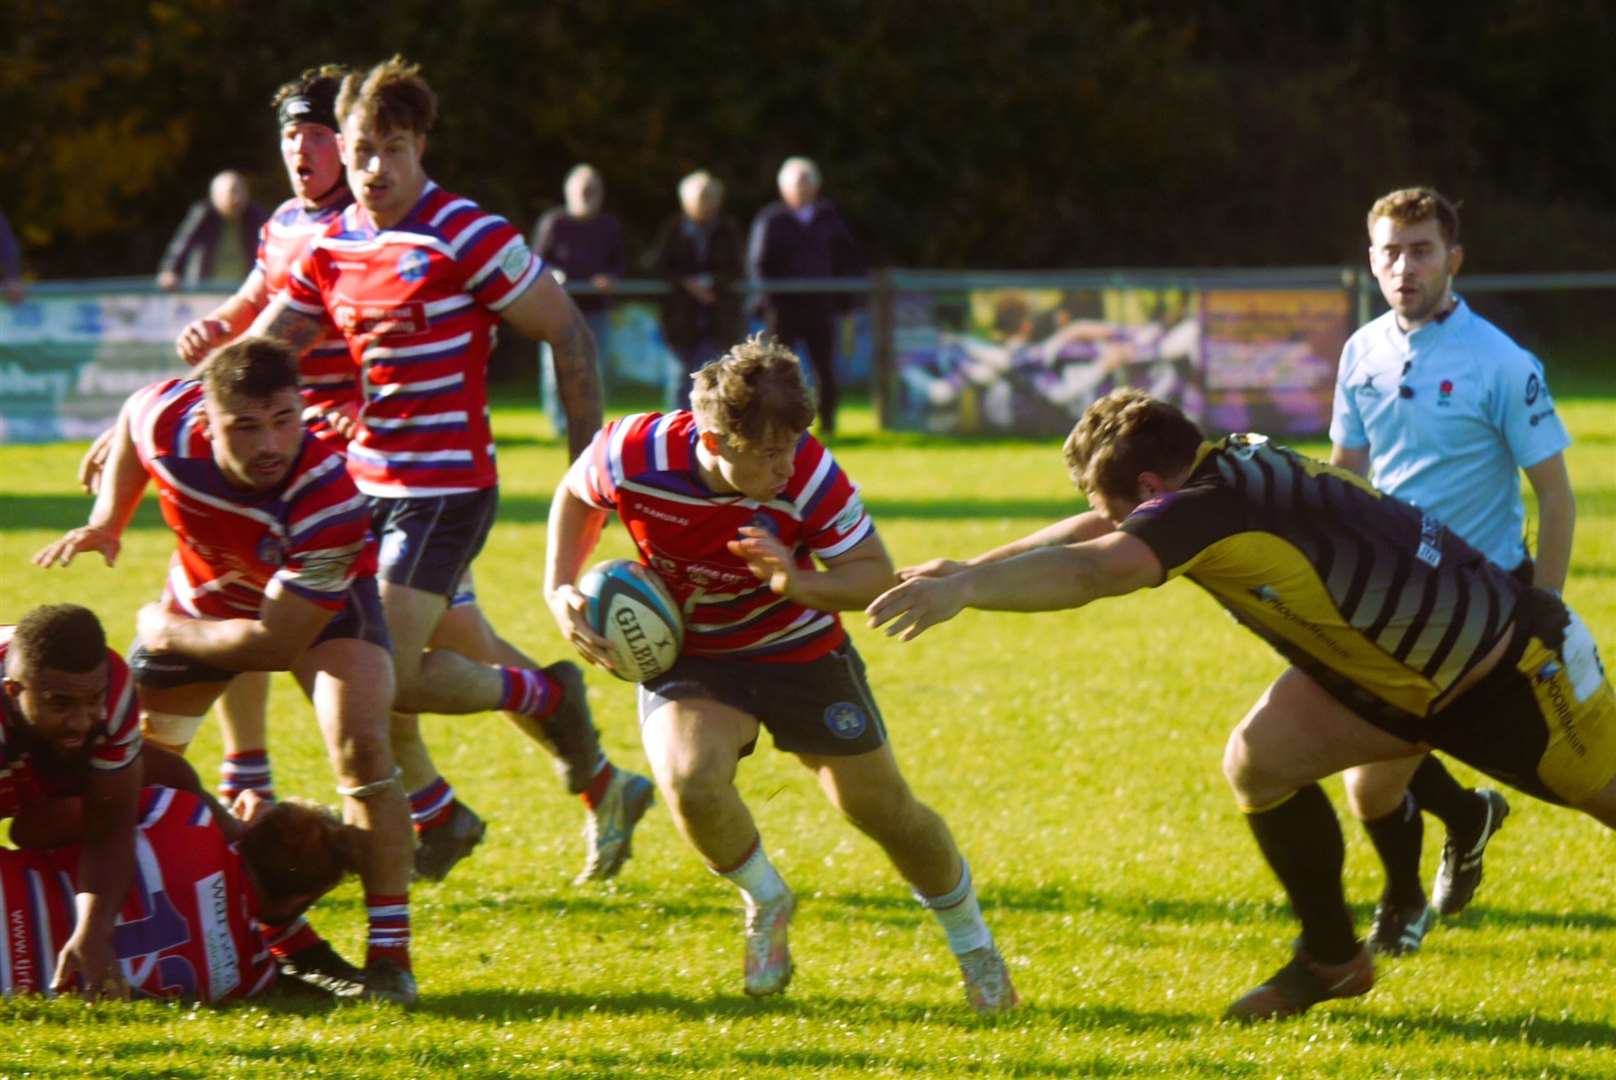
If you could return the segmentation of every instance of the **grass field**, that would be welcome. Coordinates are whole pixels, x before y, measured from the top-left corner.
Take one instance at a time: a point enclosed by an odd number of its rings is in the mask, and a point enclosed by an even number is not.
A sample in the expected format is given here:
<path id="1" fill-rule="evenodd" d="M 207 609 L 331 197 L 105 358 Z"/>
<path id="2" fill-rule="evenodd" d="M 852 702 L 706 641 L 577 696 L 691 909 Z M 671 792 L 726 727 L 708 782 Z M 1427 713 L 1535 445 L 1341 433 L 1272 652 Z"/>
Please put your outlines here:
<path id="1" fill-rule="evenodd" d="M 1038 1077 L 1602 1077 L 1616 1075 L 1614 841 L 1592 821 L 1524 799 L 1490 851 L 1488 881 L 1467 913 L 1435 930 L 1421 955 L 1385 964 L 1369 997 L 1321 1006 L 1297 1022 L 1243 1029 L 1216 1022 L 1227 1002 L 1282 962 L 1295 927 L 1227 792 L 1218 766 L 1226 733 L 1282 665 L 1188 582 L 1079 612 L 1034 617 L 969 614 L 905 647 L 853 626 L 911 785 L 947 818 L 973 863 L 986 911 L 1027 1004 L 1018 1014 L 986 1024 L 970 1015 L 941 935 L 873 846 L 838 819 L 792 760 L 764 748 L 739 776 L 773 859 L 803 900 L 792 937 L 799 972 L 786 997 L 759 1003 L 741 995 L 738 900 L 678 839 L 660 807 L 642 825 L 628 869 L 613 886 L 575 889 L 581 816 L 540 755 L 496 717 L 432 718 L 428 734 L 442 769 L 492 825 L 487 843 L 444 884 L 416 890 L 413 910 L 421 1007 L 264 1005 L 214 1009 L 144 1003 L 87 1008 L 73 1001 L 0 1002 L 0 1076 L 293 1076 Z M 1075 508 L 1055 446 L 875 434 L 867 411 L 853 411 L 835 451 L 863 492 L 897 561 L 978 552 Z M 114 571 L 91 559 L 47 575 L 25 564 L 28 554 L 84 517 L 88 504 L 71 483 L 79 446 L 0 448 L 0 621 L 47 600 L 70 598 L 96 607 L 118 642 L 129 636 L 136 607 L 154 595 L 172 541 L 148 502 Z M 564 454 L 534 413 L 507 408 L 496 415 L 504 487 L 500 523 L 478 566 L 479 594 L 502 633 L 548 661 L 562 650 L 539 594 L 545 512 Z M 1580 514 L 1569 596 L 1611 654 L 1616 653 L 1616 395 L 1563 398 Z M 275 687 L 273 750 L 279 790 L 335 801 L 310 711 L 283 677 Z M 592 673 L 590 699 L 613 757 L 641 766 L 630 687 Z M 346 954 L 359 953 L 364 911 L 352 884 L 323 902 L 315 919 Z M 1348 887 L 1365 928 L 1380 880 L 1365 836 L 1348 827 Z M 209 727 L 191 754 L 207 779 L 217 768 L 217 734 Z M 627 555 L 622 530 L 610 530 L 601 555 Z M 1427 878 L 1441 849 L 1439 825 L 1427 837 Z"/>

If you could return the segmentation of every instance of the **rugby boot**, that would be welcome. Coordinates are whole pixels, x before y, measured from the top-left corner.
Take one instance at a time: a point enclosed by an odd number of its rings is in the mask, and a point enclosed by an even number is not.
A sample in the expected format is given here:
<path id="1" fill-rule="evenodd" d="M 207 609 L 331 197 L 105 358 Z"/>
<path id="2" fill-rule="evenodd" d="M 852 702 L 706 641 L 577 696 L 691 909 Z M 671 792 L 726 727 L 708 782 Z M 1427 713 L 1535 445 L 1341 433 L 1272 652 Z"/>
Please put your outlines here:
<path id="1" fill-rule="evenodd" d="M 457 799 L 446 823 L 419 833 L 420 842 L 414 853 L 414 872 L 416 878 L 432 881 L 442 881 L 456 864 L 468 855 L 482 840 L 486 831 L 486 822 Z"/>
<path id="2" fill-rule="evenodd" d="M 584 672 L 578 665 L 569 661 L 560 661 L 543 668 L 544 673 L 558 684 L 562 697 L 553 710 L 535 721 L 554 754 L 556 768 L 571 794 L 581 794 L 598 771 L 601 761 L 599 734 L 592 721 Z"/>
<path id="3" fill-rule="evenodd" d="M 362 997 L 368 1000 L 386 1001 L 412 1008 L 418 1001 L 418 986 L 413 973 L 392 959 L 380 958 L 370 961 L 364 970 L 364 991 Z"/>
<path id="4" fill-rule="evenodd" d="M 586 847 L 586 864 L 572 883 L 579 884 L 613 878 L 630 857 L 632 837 L 635 827 L 654 801 L 654 786 L 647 777 L 612 766 L 614 771 L 605 793 L 586 817 L 584 836 Z"/>
<path id="5" fill-rule="evenodd" d="M 1285 1018 L 1302 1014 L 1317 1003 L 1331 999 L 1357 996 L 1366 993 L 1373 984 L 1374 964 L 1367 947 L 1362 945 L 1352 958 L 1341 964 L 1328 965 L 1313 961 L 1298 942 L 1292 960 L 1262 983 L 1241 997 L 1226 1010 L 1223 1019 L 1244 1022 Z"/>
<path id="6" fill-rule="evenodd" d="M 1401 956 L 1411 954 L 1419 950 L 1426 934 L 1435 923 L 1437 911 L 1422 899 L 1418 904 L 1407 906 L 1397 905 L 1383 899 L 1377 904 L 1368 941 L 1369 951 L 1382 956 Z"/>
<path id="7" fill-rule="evenodd" d="M 746 907 L 744 977 L 745 992 L 751 997 L 762 997 L 777 993 L 785 989 L 793 974 L 793 963 L 789 952 L 788 929 L 796 907 L 795 895 L 787 888 L 781 896 L 767 904 L 755 905 L 749 900 Z"/>
<path id="8" fill-rule="evenodd" d="M 1492 788 L 1479 788 L 1474 794 L 1484 802 L 1484 813 L 1478 828 L 1462 834 L 1448 833 L 1432 894 L 1433 907 L 1444 916 L 1457 915 L 1471 900 L 1482 879 L 1484 851 L 1492 836 L 1498 832 L 1510 812 L 1509 804 L 1502 793 Z"/>
<path id="9" fill-rule="evenodd" d="M 966 999 L 977 1013 L 986 1015 L 1010 1011 L 1020 1004 L 1020 998 L 1014 987 L 1002 955 L 992 941 L 987 945 L 970 951 L 957 957 L 961 971 Z"/>
<path id="10" fill-rule="evenodd" d="M 366 988 L 364 971 L 341 957 L 328 942 L 322 940 L 307 948 L 278 961 L 281 974 L 340 998 L 351 998 L 361 996 Z"/>

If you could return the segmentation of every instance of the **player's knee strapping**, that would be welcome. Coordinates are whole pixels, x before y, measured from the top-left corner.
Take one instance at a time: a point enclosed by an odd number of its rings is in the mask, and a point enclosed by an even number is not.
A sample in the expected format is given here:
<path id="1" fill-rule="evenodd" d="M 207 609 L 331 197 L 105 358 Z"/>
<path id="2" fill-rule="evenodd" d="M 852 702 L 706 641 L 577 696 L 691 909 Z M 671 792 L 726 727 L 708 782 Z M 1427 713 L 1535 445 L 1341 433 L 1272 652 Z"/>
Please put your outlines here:
<path id="1" fill-rule="evenodd" d="M 338 785 L 335 790 L 341 797 L 362 799 L 384 793 L 396 785 L 402 790 L 401 778 L 402 774 L 401 768 L 395 766 L 390 775 L 386 778 L 354 786 Z"/>
<path id="2" fill-rule="evenodd" d="M 184 747 L 194 739 L 204 720 L 204 715 L 191 716 L 148 710 L 142 712 L 142 727 L 144 737 L 155 743 L 167 746 Z"/>

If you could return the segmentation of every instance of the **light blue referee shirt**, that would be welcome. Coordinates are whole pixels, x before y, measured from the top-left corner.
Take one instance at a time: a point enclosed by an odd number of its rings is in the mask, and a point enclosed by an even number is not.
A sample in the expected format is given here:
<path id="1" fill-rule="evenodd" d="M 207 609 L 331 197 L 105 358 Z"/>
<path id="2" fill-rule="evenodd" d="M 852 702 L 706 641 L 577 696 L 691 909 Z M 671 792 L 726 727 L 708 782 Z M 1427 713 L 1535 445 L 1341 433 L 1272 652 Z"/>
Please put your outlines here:
<path id="1" fill-rule="evenodd" d="M 1501 568 L 1512 570 L 1528 556 L 1524 538 L 1525 515 L 1518 469 L 1534 466 L 1569 447 L 1571 441 L 1550 397 L 1539 361 L 1460 300 L 1447 318 L 1404 334 L 1391 311 L 1360 328 L 1344 346 L 1337 377 L 1330 434 L 1333 443 L 1348 449 L 1369 449 L 1372 480 L 1378 489 L 1433 513 Z"/>

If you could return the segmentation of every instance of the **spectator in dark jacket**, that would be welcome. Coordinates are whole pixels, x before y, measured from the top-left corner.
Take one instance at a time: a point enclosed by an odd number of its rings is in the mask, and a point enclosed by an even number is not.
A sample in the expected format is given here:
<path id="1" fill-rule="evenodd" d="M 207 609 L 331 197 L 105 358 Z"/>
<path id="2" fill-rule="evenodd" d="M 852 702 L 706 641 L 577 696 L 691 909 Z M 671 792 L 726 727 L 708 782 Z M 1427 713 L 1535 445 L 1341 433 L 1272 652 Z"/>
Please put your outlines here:
<path id="1" fill-rule="evenodd" d="M 161 260 L 157 280 L 162 289 L 171 289 L 208 280 L 226 281 L 233 290 L 250 272 L 255 262 L 260 231 L 269 216 L 262 207 L 251 201 L 245 179 L 238 171 L 226 170 L 216 175 L 210 185 L 209 198 L 193 204 L 172 238 Z"/>
<path id="2" fill-rule="evenodd" d="M 668 410 L 690 407 L 691 375 L 708 361 L 717 357 L 742 338 L 744 332 L 740 297 L 733 287 L 744 271 L 741 233 L 734 220 L 721 215 L 723 184 L 703 169 L 685 176 L 677 188 L 682 212 L 667 219 L 659 229 L 651 257 L 652 270 L 667 281 L 672 290 L 662 303 L 662 323 L 665 339 L 680 361 L 668 383 L 666 405 Z"/>
<path id="3" fill-rule="evenodd" d="M 25 288 L 22 276 L 20 249 L 18 243 L 4 212 L 0 210 L 0 294 L 11 304 L 19 303 L 25 298 Z"/>
<path id="4" fill-rule="evenodd" d="M 616 218 L 602 210 L 606 191 L 602 175 L 592 165 L 576 164 L 564 181 L 565 204 L 545 212 L 535 225 L 530 245 L 560 281 L 590 284 L 601 290 L 609 290 L 613 281 L 625 275 L 624 235 Z M 575 302 L 595 338 L 598 357 L 604 362 L 608 351 L 609 321 L 609 297 L 600 294 L 574 295 Z M 565 417 L 559 406 L 554 372 L 547 345 L 540 346 L 542 395 L 547 413 L 559 433 L 565 430 Z"/>
<path id="5" fill-rule="evenodd" d="M 820 196 L 821 177 L 817 164 L 805 157 L 791 157 L 782 164 L 777 180 L 782 199 L 763 208 L 752 223 L 747 266 L 752 277 L 761 280 L 789 278 L 822 278 L 860 275 L 864 268 L 853 235 L 833 203 Z M 839 306 L 837 293 L 767 293 L 764 298 L 764 316 L 770 331 L 788 346 L 805 346 L 818 384 L 820 428 L 824 435 L 834 434 L 839 393 L 836 380 L 834 318 Z"/>

